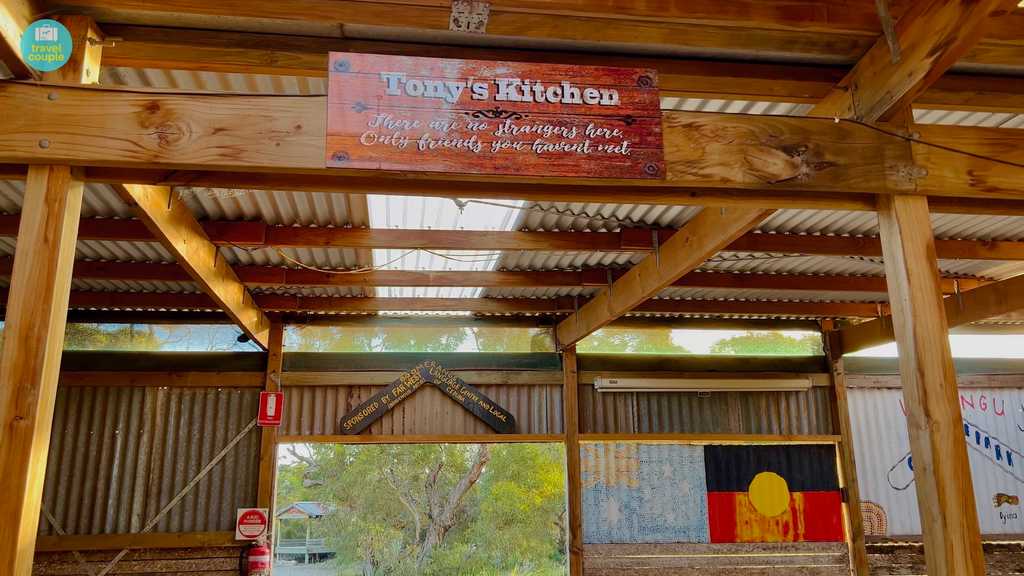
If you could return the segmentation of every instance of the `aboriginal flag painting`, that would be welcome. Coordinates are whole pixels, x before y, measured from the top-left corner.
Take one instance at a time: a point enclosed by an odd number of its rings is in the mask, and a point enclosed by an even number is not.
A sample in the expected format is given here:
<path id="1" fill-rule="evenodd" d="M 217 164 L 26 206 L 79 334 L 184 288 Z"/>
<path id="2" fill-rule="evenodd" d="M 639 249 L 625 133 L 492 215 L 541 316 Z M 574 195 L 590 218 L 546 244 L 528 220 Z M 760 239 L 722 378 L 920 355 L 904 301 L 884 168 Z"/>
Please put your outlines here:
<path id="1" fill-rule="evenodd" d="M 758 542 L 843 541 L 842 500 L 838 484 L 834 446 L 813 445 L 705 446 L 706 478 L 710 540 L 714 543 L 743 543 Z"/>

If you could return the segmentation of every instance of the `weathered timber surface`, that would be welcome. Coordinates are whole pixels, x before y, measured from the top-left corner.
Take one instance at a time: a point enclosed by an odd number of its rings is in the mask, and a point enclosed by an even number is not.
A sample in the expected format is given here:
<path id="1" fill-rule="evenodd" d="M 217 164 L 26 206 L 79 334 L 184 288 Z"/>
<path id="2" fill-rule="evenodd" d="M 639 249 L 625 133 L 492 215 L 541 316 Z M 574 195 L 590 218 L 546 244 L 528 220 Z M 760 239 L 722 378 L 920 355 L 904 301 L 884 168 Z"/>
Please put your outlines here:
<path id="1" fill-rule="evenodd" d="M 793 544 L 608 544 L 585 546 L 585 575 L 592 576 L 656 575 L 661 576 L 776 576 L 835 576 L 848 573 L 846 544 L 799 543 Z"/>
<path id="2" fill-rule="evenodd" d="M 108 574 L 112 575 L 129 574 L 185 574 L 189 576 L 219 576 L 238 575 L 239 556 L 240 550 L 236 547 L 217 547 L 211 548 L 168 549 L 157 550 L 149 549 L 130 551 Z M 89 576 L 85 569 L 69 551 L 58 553 L 37 553 L 32 574 L 36 576 Z M 82 556 L 93 575 L 98 573 L 117 555 L 117 550 L 96 552 L 83 552 Z"/>
<path id="3" fill-rule="evenodd" d="M 923 545 L 919 543 L 868 543 L 867 548 L 872 576 L 920 575 L 926 573 L 923 549 Z M 987 576 L 1001 576 L 1018 575 L 1024 573 L 1024 543 L 983 543 L 986 572 Z"/>

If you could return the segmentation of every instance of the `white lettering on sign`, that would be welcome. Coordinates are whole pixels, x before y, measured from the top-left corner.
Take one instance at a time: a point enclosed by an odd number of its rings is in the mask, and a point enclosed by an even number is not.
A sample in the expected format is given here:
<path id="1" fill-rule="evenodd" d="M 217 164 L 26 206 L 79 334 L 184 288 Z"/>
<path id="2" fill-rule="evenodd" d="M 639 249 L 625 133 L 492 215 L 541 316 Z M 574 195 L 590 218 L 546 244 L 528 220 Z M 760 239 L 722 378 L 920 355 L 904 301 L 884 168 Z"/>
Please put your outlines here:
<path id="1" fill-rule="evenodd" d="M 620 104 L 620 98 L 618 90 L 610 88 L 579 87 L 565 80 L 555 85 L 548 85 L 541 82 L 518 78 L 495 78 L 494 82 L 495 90 L 494 101 L 537 103 L 554 103 L 572 105 L 616 106 Z M 468 87 L 470 94 L 472 100 L 487 100 L 490 96 L 490 86 L 485 82 L 471 80 L 467 81 L 409 78 L 405 73 L 395 72 L 380 72 L 380 78 L 385 84 L 385 93 L 390 96 L 402 96 L 439 99 L 454 105 Z"/>

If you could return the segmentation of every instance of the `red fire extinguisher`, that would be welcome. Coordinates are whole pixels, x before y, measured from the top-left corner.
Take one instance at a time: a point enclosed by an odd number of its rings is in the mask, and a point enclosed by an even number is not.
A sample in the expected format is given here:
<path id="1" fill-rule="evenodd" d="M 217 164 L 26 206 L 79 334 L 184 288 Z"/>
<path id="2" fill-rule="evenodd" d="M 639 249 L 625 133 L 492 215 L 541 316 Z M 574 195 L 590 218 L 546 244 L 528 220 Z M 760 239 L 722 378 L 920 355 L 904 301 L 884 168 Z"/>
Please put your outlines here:
<path id="1" fill-rule="evenodd" d="M 242 576 L 270 576 L 271 572 L 271 552 L 270 547 L 262 539 L 255 542 L 243 551 L 241 571 Z"/>

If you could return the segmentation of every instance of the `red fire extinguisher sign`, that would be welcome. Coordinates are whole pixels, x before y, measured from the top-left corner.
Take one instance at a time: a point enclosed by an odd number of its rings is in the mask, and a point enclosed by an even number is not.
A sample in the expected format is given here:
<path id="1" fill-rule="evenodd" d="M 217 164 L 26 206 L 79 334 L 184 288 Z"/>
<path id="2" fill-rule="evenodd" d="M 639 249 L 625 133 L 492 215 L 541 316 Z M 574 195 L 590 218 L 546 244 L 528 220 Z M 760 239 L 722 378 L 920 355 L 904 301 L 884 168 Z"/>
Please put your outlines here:
<path id="1" fill-rule="evenodd" d="M 264 427 L 279 427 L 282 422 L 284 397 L 282 392 L 261 392 L 260 397 L 259 404 L 258 425 Z"/>

